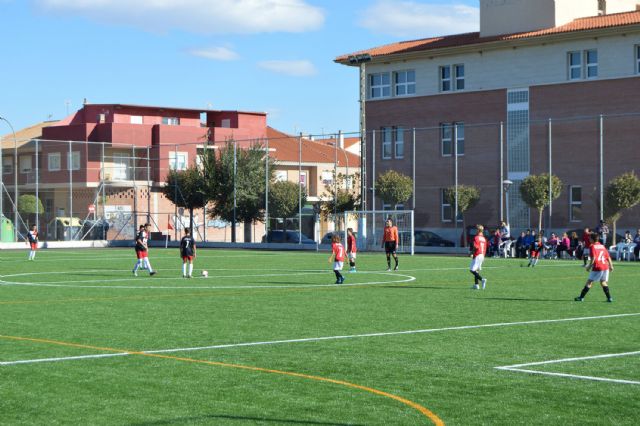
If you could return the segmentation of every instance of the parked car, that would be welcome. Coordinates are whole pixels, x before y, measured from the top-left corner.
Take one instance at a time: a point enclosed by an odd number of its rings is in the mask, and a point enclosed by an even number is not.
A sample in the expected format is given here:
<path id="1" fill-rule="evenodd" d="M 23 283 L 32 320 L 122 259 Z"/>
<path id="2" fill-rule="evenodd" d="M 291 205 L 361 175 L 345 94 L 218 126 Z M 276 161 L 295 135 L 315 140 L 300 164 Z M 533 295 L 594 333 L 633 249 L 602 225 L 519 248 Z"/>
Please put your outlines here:
<path id="1" fill-rule="evenodd" d="M 327 232 L 322 238 L 320 244 L 330 244 L 332 243 L 331 239 L 336 232 L 340 236 L 341 240 L 344 240 L 344 231 L 333 231 L 331 232 Z M 354 232 L 354 235 L 357 239 L 357 232 Z"/>
<path id="2" fill-rule="evenodd" d="M 454 241 L 447 240 L 443 238 L 437 234 L 433 232 L 425 230 L 414 230 L 415 246 L 424 246 L 447 247 L 454 247 L 455 245 Z"/>
<path id="3" fill-rule="evenodd" d="M 262 243 L 298 243 L 300 240 L 300 235 L 299 231 L 289 230 L 286 231 L 282 230 L 272 230 L 262 237 Z M 302 244 L 316 244 L 315 241 L 306 236 L 303 233 L 301 239 Z"/>
<path id="4" fill-rule="evenodd" d="M 466 231 L 467 245 L 470 246 L 474 239 L 477 234 L 477 232 L 476 225 L 469 225 L 466 227 Z M 493 236 L 493 232 L 485 227 L 483 233 L 487 242 L 490 242 Z"/>

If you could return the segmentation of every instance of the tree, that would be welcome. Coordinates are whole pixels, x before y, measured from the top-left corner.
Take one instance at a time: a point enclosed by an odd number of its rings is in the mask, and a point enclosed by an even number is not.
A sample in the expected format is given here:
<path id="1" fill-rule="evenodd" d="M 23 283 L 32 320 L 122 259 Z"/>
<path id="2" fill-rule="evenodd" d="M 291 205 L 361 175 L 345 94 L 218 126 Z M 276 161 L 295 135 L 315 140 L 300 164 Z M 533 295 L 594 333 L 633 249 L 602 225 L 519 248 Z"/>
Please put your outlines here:
<path id="1" fill-rule="evenodd" d="M 333 215 L 335 220 L 339 222 L 341 213 L 354 210 L 360 203 L 359 184 L 360 174 L 356 173 L 348 175 L 341 173 L 336 175 L 334 171 L 332 183 L 325 184 L 325 190 L 320 207 L 320 211 L 323 217 L 327 218 Z"/>
<path id="2" fill-rule="evenodd" d="M 193 233 L 193 213 L 194 209 L 203 208 L 207 202 L 207 196 L 204 190 L 204 178 L 198 166 L 193 165 L 183 171 L 171 170 L 167 176 L 166 180 L 166 184 L 163 188 L 163 194 L 172 202 L 177 206 L 188 209 L 190 216 L 190 227 Z"/>
<path id="3" fill-rule="evenodd" d="M 631 208 L 640 203 L 640 181 L 633 171 L 621 175 L 611 180 L 605 189 L 605 217 L 612 222 L 613 240 L 613 244 L 616 245 L 616 232 L 617 222 L 622 215 L 623 211 Z"/>
<path id="4" fill-rule="evenodd" d="M 413 195 L 413 182 L 411 178 L 395 171 L 396 170 L 388 170 L 388 171 L 379 175 L 376 180 L 376 194 L 383 200 L 385 204 L 389 204 L 395 207 L 396 205 L 405 203 Z"/>
<path id="5" fill-rule="evenodd" d="M 294 182 L 288 181 L 277 181 L 270 186 L 269 191 L 269 206 L 271 218 L 285 218 L 285 232 L 286 230 L 286 218 L 290 218 L 298 213 L 299 204 L 303 205 L 306 204 L 307 199 L 307 195 L 304 189 L 300 192 L 300 186 Z M 300 195 L 302 195 L 300 202 L 299 201 Z"/>
<path id="6" fill-rule="evenodd" d="M 520 189 L 520 193 L 525 203 L 531 208 L 537 209 L 539 214 L 538 227 L 538 234 L 542 228 L 542 217 L 544 208 L 549 205 L 551 200 L 556 199 L 560 196 L 562 188 L 562 181 L 556 176 L 552 174 L 551 181 L 551 197 L 549 193 L 549 174 L 543 174 L 539 175 L 530 175 L 523 180 Z"/>
<path id="7" fill-rule="evenodd" d="M 21 216 L 26 217 L 28 223 L 31 215 L 35 215 L 37 213 L 42 214 L 44 211 L 44 207 L 42 201 L 34 195 L 30 194 L 26 194 L 19 196 L 18 201 L 17 208 Z"/>
<path id="8" fill-rule="evenodd" d="M 232 242 L 236 242 L 235 230 L 237 221 L 244 222 L 245 242 L 251 242 L 251 225 L 255 220 L 264 221 L 266 184 L 265 180 L 266 168 L 265 160 L 266 151 L 260 143 L 256 143 L 247 148 L 236 148 L 234 140 L 228 140 L 223 148 L 217 153 L 213 150 L 206 150 L 202 160 L 205 183 L 205 191 L 209 200 L 213 202 L 213 206 L 210 212 L 210 216 L 220 218 L 232 224 Z M 268 180 L 273 181 L 273 167 L 270 166 Z M 235 195 L 235 210 L 234 207 L 234 193 Z"/>
<path id="9" fill-rule="evenodd" d="M 463 228 L 463 244 L 465 247 L 467 243 L 466 238 L 466 228 L 465 224 L 464 213 L 476 205 L 480 198 L 480 191 L 476 186 L 458 185 L 457 187 L 458 199 L 457 203 L 458 207 L 458 213 L 462 216 Z M 453 206 L 456 204 L 456 186 L 445 188 L 444 196 L 446 201 Z M 457 221 L 457 218 L 453 219 Z"/>

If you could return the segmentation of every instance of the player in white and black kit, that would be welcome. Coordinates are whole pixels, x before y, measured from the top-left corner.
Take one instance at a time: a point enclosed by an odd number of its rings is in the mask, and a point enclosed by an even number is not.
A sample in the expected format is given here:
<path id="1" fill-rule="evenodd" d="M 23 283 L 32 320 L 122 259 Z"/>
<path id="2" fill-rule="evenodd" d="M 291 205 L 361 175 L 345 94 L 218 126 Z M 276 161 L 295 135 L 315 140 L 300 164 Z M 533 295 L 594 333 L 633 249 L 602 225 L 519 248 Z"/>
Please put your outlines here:
<path id="1" fill-rule="evenodd" d="M 180 245 L 180 253 L 183 261 L 182 270 L 183 278 L 192 278 L 193 266 L 193 261 L 195 257 L 196 253 L 196 244 L 195 240 L 191 235 L 191 228 L 185 228 L 184 232 L 185 234 L 181 240 Z"/>
<path id="2" fill-rule="evenodd" d="M 137 262 L 134 267 L 133 272 L 134 276 L 137 276 L 137 272 L 140 268 L 148 270 L 151 276 L 155 275 L 156 273 L 152 268 L 149 262 L 148 257 L 148 239 L 150 227 L 150 224 L 146 224 L 140 227 L 140 230 L 137 235 L 135 245 L 135 249 L 137 257 Z"/>
<path id="3" fill-rule="evenodd" d="M 36 251 L 38 247 L 38 233 L 36 225 L 32 225 L 31 229 L 28 233 L 27 235 L 28 243 L 30 246 L 30 250 L 28 258 L 28 260 L 34 260 L 35 258 Z"/>

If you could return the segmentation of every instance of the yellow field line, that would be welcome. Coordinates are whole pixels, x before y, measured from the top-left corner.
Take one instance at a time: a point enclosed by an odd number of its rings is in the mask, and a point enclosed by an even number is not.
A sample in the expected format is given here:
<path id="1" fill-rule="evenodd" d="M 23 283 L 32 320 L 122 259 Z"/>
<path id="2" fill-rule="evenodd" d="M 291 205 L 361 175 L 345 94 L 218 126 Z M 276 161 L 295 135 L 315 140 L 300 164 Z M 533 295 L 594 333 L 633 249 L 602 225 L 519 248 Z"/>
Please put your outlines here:
<path id="1" fill-rule="evenodd" d="M 113 348 L 79 344 L 46 339 L 31 338 L 25 337 L 0 335 L 0 339 L 41 343 L 62 346 L 95 350 L 118 353 L 126 353 L 132 355 L 172 360 L 193 363 L 246 370 L 301 378 L 330 383 L 361 390 L 397 401 L 416 410 L 426 417 L 430 419 L 433 424 L 439 426 L 444 426 L 444 422 L 433 412 L 421 405 L 409 400 L 393 394 L 372 388 L 344 381 L 299 373 L 264 368 L 244 365 L 227 363 L 166 355 L 156 354 L 151 354 L 143 352 L 117 349 Z"/>

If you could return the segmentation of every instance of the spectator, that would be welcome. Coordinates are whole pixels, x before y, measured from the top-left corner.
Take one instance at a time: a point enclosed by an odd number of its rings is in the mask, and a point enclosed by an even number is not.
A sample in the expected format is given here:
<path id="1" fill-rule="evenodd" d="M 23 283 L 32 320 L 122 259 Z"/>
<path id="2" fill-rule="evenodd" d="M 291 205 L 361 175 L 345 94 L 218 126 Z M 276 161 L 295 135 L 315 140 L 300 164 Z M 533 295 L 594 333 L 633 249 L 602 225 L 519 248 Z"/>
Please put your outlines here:
<path id="1" fill-rule="evenodd" d="M 581 246 L 581 245 L 580 241 L 576 232 L 575 231 L 571 233 L 570 240 L 570 245 L 569 247 L 570 255 L 574 257 L 575 258 L 581 257 L 582 253 L 577 253 Z"/>
<path id="2" fill-rule="evenodd" d="M 640 229 L 637 229 L 636 235 L 634 237 L 633 241 L 635 244 L 635 246 L 633 250 L 635 260 L 640 262 Z"/>
<path id="3" fill-rule="evenodd" d="M 549 258 L 557 257 L 557 248 L 560 242 L 556 234 L 552 232 L 550 236 L 547 241 L 547 245 L 548 255 Z"/>
<path id="4" fill-rule="evenodd" d="M 527 229 L 525 237 L 526 256 L 524 257 L 528 257 L 529 247 L 533 244 L 535 231 L 532 232 L 530 229 Z"/>
<path id="5" fill-rule="evenodd" d="M 556 251 L 558 258 L 562 258 L 562 253 L 565 252 L 569 253 L 569 251 L 571 247 L 571 241 L 567 233 L 565 231 L 562 235 L 562 237 L 559 241 Z"/>
<path id="6" fill-rule="evenodd" d="M 527 249 L 526 240 L 526 234 L 523 230 L 520 235 L 517 239 L 515 245 L 516 243 L 516 257 L 519 258 L 526 258 L 527 254 L 526 253 Z"/>
<path id="7" fill-rule="evenodd" d="M 599 225 L 596 227 L 595 232 L 599 235 L 600 239 L 600 241 L 606 248 L 606 243 L 609 232 L 609 229 L 607 225 L 604 220 L 600 220 Z"/>
<path id="8" fill-rule="evenodd" d="M 499 227 L 501 235 L 501 239 L 504 240 L 502 241 L 511 239 L 510 231 L 510 227 L 505 221 L 501 221 L 500 227 Z"/>
<path id="9" fill-rule="evenodd" d="M 490 254 L 492 256 L 497 256 L 499 253 L 499 247 L 502 240 L 501 237 L 501 233 L 499 228 L 498 228 L 494 231 L 492 241 L 491 239 Z"/>
<path id="10" fill-rule="evenodd" d="M 630 231 L 627 230 L 624 236 L 620 242 L 616 246 L 616 260 L 618 261 L 625 257 L 629 257 L 624 255 L 628 254 L 631 249 L 633 242 L 633 238 L 631 235 Z"/>

